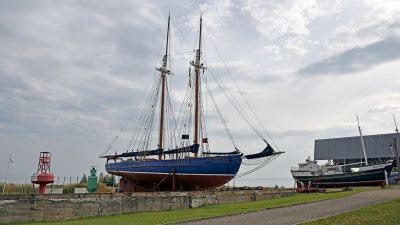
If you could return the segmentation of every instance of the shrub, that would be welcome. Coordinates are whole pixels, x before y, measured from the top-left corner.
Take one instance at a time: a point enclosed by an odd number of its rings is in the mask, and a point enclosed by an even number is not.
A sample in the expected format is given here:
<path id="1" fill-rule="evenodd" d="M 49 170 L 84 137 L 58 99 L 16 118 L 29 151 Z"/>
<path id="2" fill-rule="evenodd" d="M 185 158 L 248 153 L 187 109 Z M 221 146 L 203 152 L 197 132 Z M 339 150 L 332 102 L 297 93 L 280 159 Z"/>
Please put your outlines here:
<path id="1" fill-rule="evenodd" d="M 5 190 L 5 194 L 21 194 L 21 190 L 23 190 L 23 193 L 27 194 L 27 193 L 31 194 L 32 193 L 36 193 L 38 192 L 38 188 L 33 187 L 33 185 L 28 183 L 29 184 L 17 184 L 9 183 L 11 184 L 7 184 Z M 0 188 L 1 193 L 3 189 L 5 184 L 1 182 L 0 187 Z"/>
<path id="2" fill-rule="evenodd" d="M 106 184 L 99 182 L 97 185 L 97 191 L 95 192 L 100 193 L 112 193 L 116 190 L 114 189 L 113 188 L 106 185 Z"/>
<path id="3" fill-rule="evenodd" d="M 74 193 L 75 188 L 85 188 L 87 187 L 87 183 L 76 183 L 78 184 L 74 184 L 64 185 L 63 189 L 63 193 Z"/>

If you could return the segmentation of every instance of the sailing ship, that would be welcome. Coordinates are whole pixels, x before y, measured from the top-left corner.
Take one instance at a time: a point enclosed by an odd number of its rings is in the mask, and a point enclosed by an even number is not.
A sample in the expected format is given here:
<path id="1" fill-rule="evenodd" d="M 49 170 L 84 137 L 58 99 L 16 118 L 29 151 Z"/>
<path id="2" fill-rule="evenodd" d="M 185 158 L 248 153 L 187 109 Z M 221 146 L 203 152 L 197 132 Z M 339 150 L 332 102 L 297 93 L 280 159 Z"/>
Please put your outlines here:
<path id="1" fill-rule="evenodd" d="M 361 130 L 357 116 L 358 127 L 360 135 L 361 144 L 364 156 L 364 162 L 338 165 L 319 166 L 316 161 L 308 158 L 305 163 L 299 163 L 297 167 L 291 168 L 291 173 L 296 182 L 297 190 L 305 191 L 310 190 L 315 190 L 315 188 L 331 188 L 355 186 L 385 186 L 388 182 L 388 177 L 390 174 L 394 165 L 394 161 L 392 160 L 385 162 L 372 165 L 369 164 Z"/>
<path id="2" fill-rule="evenodd" d="M 246 155 L 240 151 L 234 143 L 235 148 L 228 152 L 214 152 L 210 150 L 205 126 L 201 93 L 201 77 L 206 68 L 202 59 L 202 17 L 200 17 L 198 48 L 195 52 L 195 60 L 191 61 L 190 65 L 195 71 L 193 83 L 189 72 L 189 81 L 188 88 L 194 91 L 185 98 L 182 108 L 191 108 L 179 114 L 183 125 L 178 129 L 178 123 L 174 119 L 172 128 L 165 129 L 166 125 L 171 123 L 166 122 L 167 109 L 171 109 L 171 103 L 166 99 L 169 92 L 167 84 L 167 76 L 173 73 L 168 67 L 169 50 L 170 16 L 168 22 L 165 54 L 162 60 L 162 66 L 157 69 L 161 76 L 156 76 L 157 84 L 152 87 L 156 93 L 151 95 L 149 102 L 150 108 L 144 113 L 145 117 L 138 122 L 145 128 L 135 134 L 135 140 L 139 140 L 134 150 L 132 138 L 130 144 L 129 151 L 119 154 L 103 155 L 99 157 L 108 159 L 105 167 L 107 172 L 121 177 L 119 188 L 121 192 L 154 191 L 182 191 L 205 190 L 222 186 L 228 182 L 236 176 L 243 160 L 261 159 L 262 163 L 255 169 L 260 168 L 283 152 L 277 151 L 262 137 L 267 146 L 259 153 Z M 154 126 L 155 109 L 158 101 L 160 104 L 158 138 L 157 147 L 151 149 L 151 131 Z M 228 134 L 232 138 L 225 121 L 221 116 L 220 110 L 216 109 Z M 165 133 L 167 129 L 175 138 L 173 142 L 170 137 L 166 142 Z M 193 143 L 189 138 L 191 131 L 193 135 Z M 169 146 L 173 145 L 173 148 L 165 146 L 168 140 Z M 206 91 L 210 91 L 209 86 Z M 215 99 L 211 96 L 215 104 Z"/>

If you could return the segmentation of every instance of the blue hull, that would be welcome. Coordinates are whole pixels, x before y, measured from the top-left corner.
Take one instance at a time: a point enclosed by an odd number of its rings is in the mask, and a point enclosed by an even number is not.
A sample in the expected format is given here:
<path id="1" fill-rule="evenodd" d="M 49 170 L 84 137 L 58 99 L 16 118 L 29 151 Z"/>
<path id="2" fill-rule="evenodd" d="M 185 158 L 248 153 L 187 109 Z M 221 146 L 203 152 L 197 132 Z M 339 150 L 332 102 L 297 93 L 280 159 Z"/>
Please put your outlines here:
<path id="1" fill-rule="evenodd" d="M 121 189 L 128 192 L 135 191 L 179 190 L 204 190 L 221 186 L 233 178 L 237 173 L 240 167 L 242 159 L 242 154 L 235 154 L 233 155 L 216 156 L 168 160 L 138 161 L 129 161 L 113 163 L 107 163 L 105 167 L 107 172 L 115 175 L 122 176 L 120 184 Z"/>

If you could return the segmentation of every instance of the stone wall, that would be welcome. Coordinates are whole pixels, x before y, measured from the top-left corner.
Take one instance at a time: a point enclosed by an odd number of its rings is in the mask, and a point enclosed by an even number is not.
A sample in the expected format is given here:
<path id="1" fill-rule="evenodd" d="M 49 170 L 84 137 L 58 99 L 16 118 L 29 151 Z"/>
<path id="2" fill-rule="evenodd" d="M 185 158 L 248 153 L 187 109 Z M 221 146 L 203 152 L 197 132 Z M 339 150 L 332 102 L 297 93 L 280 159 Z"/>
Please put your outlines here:
<path id="1" fill-rule="evenodd" d="M 85 194 L 39 195 L 35 194 L 15 195 L 4 195 L 0 196 L 0 223 L 67 220 L 86 217 L 149 211 L 162 211 L 200 207 L 206 205 L 215 204 L 238 203 L 271 198 L 277 198 L 293 194 L 293 192 L 280 192 L 250 191 L 231 191 L 227 192 L 169 192 L 157 193 L 107 194 Z"/>

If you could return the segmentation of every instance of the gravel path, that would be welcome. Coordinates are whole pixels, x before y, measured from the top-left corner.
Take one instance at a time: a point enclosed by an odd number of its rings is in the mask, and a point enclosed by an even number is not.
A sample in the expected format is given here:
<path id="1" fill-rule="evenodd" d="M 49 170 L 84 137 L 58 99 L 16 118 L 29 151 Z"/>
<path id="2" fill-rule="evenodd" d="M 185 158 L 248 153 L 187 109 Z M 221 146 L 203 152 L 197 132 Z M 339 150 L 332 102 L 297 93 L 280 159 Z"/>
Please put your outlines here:
<path id="1" fill-rule="evenodd" d="M 296 205 L 273 209 L 263 210 L 245 213 L 241 213 L 234 215 L 217 217 L 206 219 L 197 220 L 189 222 L 179 223 L 182 224 L 194 225 L 197 224 L 205 225 L 212 224 L 224 225 L 245 224 L 257 225 L 260 224 L 278 224 L 282 225 L 287 224 L 295 224 L 332 216 L 364 207 L 398 198 L 400 198 L 400 187 L 394 187 L 391 189 L 386 189 L 361 192 L 344 198 L 307 203 Z"/>

